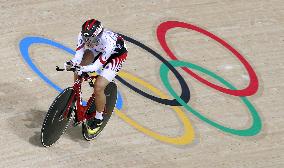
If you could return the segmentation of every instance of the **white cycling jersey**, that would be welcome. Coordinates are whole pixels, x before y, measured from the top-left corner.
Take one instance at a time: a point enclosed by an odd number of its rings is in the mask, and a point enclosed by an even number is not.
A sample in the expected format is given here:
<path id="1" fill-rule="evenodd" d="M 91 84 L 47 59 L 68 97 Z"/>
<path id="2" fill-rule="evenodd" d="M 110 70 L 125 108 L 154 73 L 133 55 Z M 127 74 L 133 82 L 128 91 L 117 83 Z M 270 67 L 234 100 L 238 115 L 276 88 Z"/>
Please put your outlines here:
<path id="1" fill-rule="evenodd" d="M 101 54 L 97 60 L 91 64 L 86 66 L 82 66 L 82 71 L 85 72 L 93 72 L 98 70 L 104 66 L 110 57 L 114 54 L 119 53 L 124 49 L 124 51 L 128 51 L 127 50 L 122 38 L 117 34 L 109 30 L 105 29 L 99 36 L 96 43 L 89 44 L 84 42 L 81 32 L 79 33 L 78 38 L 77 47 L 75 56 L 71 61 L 76 64 L 80 64 L 85 50 L 87 49 L 91 50 L 94 54 L 95 57 L 101 53 Z"/>

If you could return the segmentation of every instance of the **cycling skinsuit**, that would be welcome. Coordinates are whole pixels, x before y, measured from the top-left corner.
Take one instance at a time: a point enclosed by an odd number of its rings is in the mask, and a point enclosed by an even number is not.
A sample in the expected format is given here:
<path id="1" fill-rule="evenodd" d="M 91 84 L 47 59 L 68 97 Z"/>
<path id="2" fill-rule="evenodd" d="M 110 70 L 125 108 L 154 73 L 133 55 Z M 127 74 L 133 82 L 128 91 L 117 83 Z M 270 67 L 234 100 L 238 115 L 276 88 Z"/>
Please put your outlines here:
<path id="1" fill-rule="evenodd" d="M 122 37 L 115 33 L 109 30 L 104 30 L 98 37 L 97 43 L 93 44 L 88 44 L 84 42 L 82 36 L 81 32 L 79 33 L 78 38 L 77 47 L 75 56 L 71 61 L 76 64 L 80 64 L 82 60 L 84 53 L 87 49 L 91 50 L 95 57 L 94 61 L 89 65 L 85 66 L 82 66 L 82 71 L 85 72 L 93 72 L 97 71 L 102 68 L 103 68 L 101 73 L 100 76 L 102 76 L 111 82 L 115 77 L 118 72 L 122 67 L 122 65 L 125 61 L 127 57 L 127 50 L 126 46 Z"/>

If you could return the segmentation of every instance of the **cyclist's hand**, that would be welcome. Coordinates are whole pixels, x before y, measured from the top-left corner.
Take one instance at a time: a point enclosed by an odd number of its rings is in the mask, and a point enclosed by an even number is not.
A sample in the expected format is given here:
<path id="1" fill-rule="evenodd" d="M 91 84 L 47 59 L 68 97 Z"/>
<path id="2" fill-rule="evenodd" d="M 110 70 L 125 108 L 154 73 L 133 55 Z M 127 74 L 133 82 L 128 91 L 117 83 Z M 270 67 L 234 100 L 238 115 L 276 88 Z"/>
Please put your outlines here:
<path id="1" fill-rule="evenodd" d="M 68 61 L 64 63 L 64 69 L 67 70 L 71 70 L 69 69 L 73 68 L 73 66 L 74 66 L 72 61 Z"/>
<path id="2" fill-rule="evenodd" d="M 77 75 L 81 76 L 83 73 L 83 66 L 77 65 L 76 67 L 75 65 Z"/>
<path id="3" fill-rule="evenodd" d="M 75 66 L 77 75 L 84 77 L 88 76 L 87 72 L 89 71 L 87 71 L 85 66 L 84 66 L 77 65 Z"/>

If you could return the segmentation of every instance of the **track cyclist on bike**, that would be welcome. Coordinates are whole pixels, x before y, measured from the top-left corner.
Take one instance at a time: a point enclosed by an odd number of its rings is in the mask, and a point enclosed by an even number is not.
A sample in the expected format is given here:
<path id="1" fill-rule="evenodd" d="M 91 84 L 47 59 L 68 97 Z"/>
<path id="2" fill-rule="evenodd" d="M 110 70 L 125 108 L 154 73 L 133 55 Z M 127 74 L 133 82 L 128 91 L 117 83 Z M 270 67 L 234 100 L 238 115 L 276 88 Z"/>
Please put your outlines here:
<path id="1" fill-rule="evenodd" d="M 118 72 L 121 68 L 127 57 L 127 49 L 124 42 L 123 38 L 116 33 L 106 29 L 103 27 L 100 21 L 93 19 L 89 19 L 82 25 L 82 29 L 78 36 L 78 39 L 76 53 L 74 58 L 64 64 L 66 70 L 70 69 L 76 66 L 77 67 L 77 72 L 74 76 L 75 80 L 81 75 L 85 72 L 93 72 L 97 71 L 101 69 L 101 73 L 95 81 L 94 86 L 95 103 L 96 109 L 96 113 L 95 117 L 92 122 L 86 122 L 89 123 L 87 128 L 89 134 L 95 134 L 99 129 L 103 121 L 103 114 L 106 102 L 106 97 L 104 91 L 107 85 L 114 79 Z"/>

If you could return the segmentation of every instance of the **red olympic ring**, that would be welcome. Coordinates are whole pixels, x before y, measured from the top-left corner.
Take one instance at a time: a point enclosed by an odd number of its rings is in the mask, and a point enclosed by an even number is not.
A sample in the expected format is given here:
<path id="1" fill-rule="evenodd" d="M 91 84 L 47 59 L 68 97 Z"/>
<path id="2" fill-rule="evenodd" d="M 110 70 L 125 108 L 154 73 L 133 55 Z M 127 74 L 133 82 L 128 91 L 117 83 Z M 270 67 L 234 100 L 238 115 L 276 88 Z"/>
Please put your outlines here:
<path id="1" fill-rule="evenodd" d="M 234 54 L 240 61 L 245 67 L 248 73 L 250 78 L 250 82 L 248 86 L 244 89 L 240 90 L 233 90 L 222 87 L 214 84 L 208 81 L 196 74 L 194 72 L 187 68 L 183 67 L 182 69 L 190 75 L 202 83 L 221 92 L 231 95 L 238 96 L 249 96 L 254 94 L 257 92 L 259 84 L 257 76 L 255 72 L 251 66 L 245 58 L 229 44 L 220 38 L 213 34 L 201 28 L 194 25 L 182 22 L 174 21 L 167 21 L 160 24 L 157 29 L 157 37 L 160 44 L 164 50 L 172 60 L 178 60 L 177 58 L 169 48 L 166 41 L 165 37 L 168 30 L 178 27 L 183 28 L 190 29 L 196 31 L 209 37 L 222 45 Z"/>

